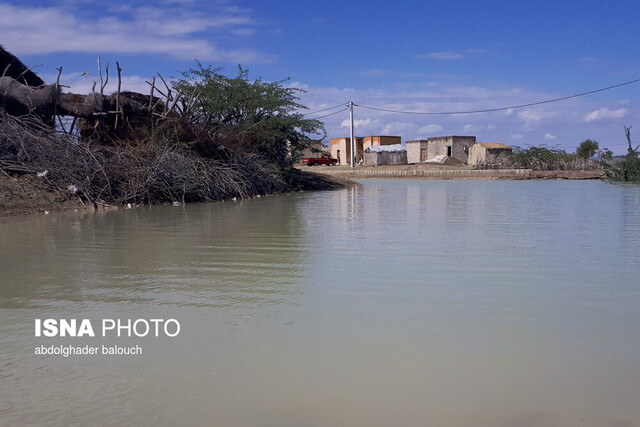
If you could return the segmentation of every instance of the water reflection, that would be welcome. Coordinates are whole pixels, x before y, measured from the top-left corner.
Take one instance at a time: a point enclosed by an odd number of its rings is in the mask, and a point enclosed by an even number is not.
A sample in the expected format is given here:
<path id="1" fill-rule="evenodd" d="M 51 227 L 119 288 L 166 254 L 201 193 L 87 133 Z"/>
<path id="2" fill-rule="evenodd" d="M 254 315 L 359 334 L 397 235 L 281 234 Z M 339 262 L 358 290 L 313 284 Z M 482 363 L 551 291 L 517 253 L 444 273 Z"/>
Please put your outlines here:
<path id="1" fill-rule="evenodd" d="M 366 180 L 364 186 L 333 192 L 285 195 L 238 202 L 149 208 L 98 213 L 0 219 L 0 348 L 4 349 L 0 367 L 0 424 L 84 424 L 295 425 L 637 425 L 640 421 L 637 362 L 640 358 L 640 262 L 640 188 L 592 182 L 555 182 Z M 62 358 L 34 356 L 33 318 L 177 318 L 184 328 L 177 339 L 115 341 L 144 344 L 145 354 L 138 358 Z M 66 343 L 74 340 L 52 339 L 46 343 Z"/>
<path id="2" fill-rule="evenodd" d="M 295 294 L 306 252 L 300 249 L 302 232 L 295 204 L 283 204 L 273 198 L 259 200 L 190 206 L 186 209 L 170 207 L 141 208 L 133 210 L 6 219 L 2 225 L 3 242 L 12 242 L 0 248 L 0 268 L 3 273 L 0 301 L 2 307 L 30 307 L 46 305 L 49 300 L 58 301 L 62 295 L 66 301 L 143 301 L 147 303 L 160 303 L 165 301 L 215 305 L 277 302 L 291 292 Z"/>

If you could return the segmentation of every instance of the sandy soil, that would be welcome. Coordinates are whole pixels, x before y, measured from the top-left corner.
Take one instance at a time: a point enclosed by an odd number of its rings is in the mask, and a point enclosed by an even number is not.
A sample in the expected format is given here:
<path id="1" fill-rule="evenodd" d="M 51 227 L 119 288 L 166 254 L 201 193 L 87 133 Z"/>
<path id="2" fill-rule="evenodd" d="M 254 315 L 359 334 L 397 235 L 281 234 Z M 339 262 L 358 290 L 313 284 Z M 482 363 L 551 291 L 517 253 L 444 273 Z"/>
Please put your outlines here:
<path id="1" fill-rule="evenodd" d="M 603 170 L 577 171 L 566 170 L 564 171 L 533 171 L 530 179 L 571 179 L 575 180 L 594 179 L 603 179 L 607 176 Z"/>
<path id="2" fill-rule="evenodd" d="M 80 210 L 92 210 L 93 207 L 84 205 L 77 196 L 61 192 L 53 191 L 45 185 L 44 179 L 32 174 L 10 176 L 0 171 L 0 216 L 7 216 L 12 215 Z M 360 184 L 343 176 L 332 176 L 324 174 L 305 175 L 304 182 L 300 184 L 309 190 L 333 190 Z M 113 206 L 111 207 L 101 207 L 101 209 L 110 208 L 118 208 Z M 311 172 L 316 172 L 312 168 Z"/>
<path id="3" fill-rule="evenodd" d="M 11 215 L 28 213 L 61 211 L 66 210 L 81 210 L 88 209 L 77 197 L 59 192 L 52 191 L 44 185 L 42 178 L 29 174 L 30 175 L 8 176 L 0 171 L 0 215 Z"/>

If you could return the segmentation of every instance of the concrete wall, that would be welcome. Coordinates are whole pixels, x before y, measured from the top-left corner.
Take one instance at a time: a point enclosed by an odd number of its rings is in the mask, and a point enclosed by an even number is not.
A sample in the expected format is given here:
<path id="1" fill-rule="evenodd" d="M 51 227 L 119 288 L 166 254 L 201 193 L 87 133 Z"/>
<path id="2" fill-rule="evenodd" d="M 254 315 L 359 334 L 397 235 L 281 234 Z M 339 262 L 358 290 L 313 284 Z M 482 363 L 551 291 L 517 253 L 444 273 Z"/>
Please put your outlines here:
<path id="1" fill-rule="evenodd" d="M 478 144 L 474 144 L 474 145 L 470 147 L 468 157 L 468 164 L 473 165 L 483 162 L 486 158 L 486 149 L 482 146 Z"/>
<path id="2" fill-rule="evenodd" d="M 395 152 L 364 152 L 364 166 L 396 165 L 403 165 L 407 164 L 407 151 L 397 151 Z"/>
<path id="3" fill-rule="evenodd" d="M 365 150 L 371 146 L 392 145 L 401 144 L 401 136 L 368 136 L 363 138 L 363 149 Z"/>
<path id="4" fill-rule="evenodd" d="M 484 143 L 477 143 L 470 147 L 469 150 L 468 164 L 473 165 L 484 162 L 489 158 L 494 157 L 503 156 L 507 155 L 512 152 L 511 147 L 505 146 L 502 148 L 488 148 L 496 145 L 504 145 L 502 144 L 489 144 L 488 143 L 489 147 L 485 146 Z"/>
<path id="5" fill-rule="evenodd" d="M 339 160 L 339 164 L 344 165 L 350 165 L 351 146 L 349 137 L 342 138 L 330 138 L 330 150 L 331 156 Z M 363 138 L 359 137 L 355 137 L 356 152 L 356 164 L 362 161 L 363 147 Z"/>
<path id="6" fill-rule="evenodd" d="M 448 147 L 451 147 L 451 157 L 466 163 L 468 158 L 468 150 L 476 141 L 476 137 L 472 136 L 445 136 L 443 137 L 433 137 L 428 139 L 427 155 L 429 159 L 442 155 L 448 155 L 449 151 Z"/>
<path id="7" fill-rule="evenodd" d="M 434 137 L 427 140 L 408 141 L 406 144 L 407 152 L 407 163 L 419 163 L 422 161 L 421 150 L 426 149 L 426 160 L 442 155 L 447 155 L 449 151 L 447 147 L 451 147 L 451 157 L 466 163 L 468 160 L 468 151 L 470 147 L 474 145 L 476 141 L 476 137 L 472 136 L 446 136 L 442 137 Z M 363 159 L 363 153 L 366 148 L 377 145 L 389 145 L 401 143 L 401 137 L 397 136 L 371 136 L 362 138 L 356 138 L 356 164 L 359 164 Z M 330 150 L 332 157 L 337 158 L 342 165 L 350 165 L 350 147 L 349 138 L 331 138 Z"/>
<path id="8" fill-rule="evenodd" d="M 414 141 L 407 141 L 405 145 L 407 153 L 407 161 L 409 164 L 414 163 L 421 163 L 421 150 L 427 149 L 428 141 L 426 140 L 416 140 Z"/>

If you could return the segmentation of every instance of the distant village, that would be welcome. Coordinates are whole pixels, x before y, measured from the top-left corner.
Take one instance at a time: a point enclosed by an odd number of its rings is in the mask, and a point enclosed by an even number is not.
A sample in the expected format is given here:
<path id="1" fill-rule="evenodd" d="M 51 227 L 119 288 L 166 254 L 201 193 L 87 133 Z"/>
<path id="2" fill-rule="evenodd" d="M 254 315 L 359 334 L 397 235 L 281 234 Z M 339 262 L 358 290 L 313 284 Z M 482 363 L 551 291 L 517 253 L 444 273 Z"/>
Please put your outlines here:
<path id="1" fill-rule="evenodd" d="M 488 142 L 476 142 L 476 136 L 448 136 L 432 137 L 425 140 L 417 140 L 407 141 L 402 145 L 401 136 L 369 136 L 355 138 L 355 164 L 366 166 L 397 165 L 423 163 L 456 164 L 465 164 L 474 165 L 484 162 L 490 156 L 497 156 L 510 153 L 513 148 L 502 143 Z M 338 161 L 340 165 L 350 165 L 351 151 L 350 137 L 342 138 L 331 138 L 328 150 L 322 148 L 321 141 L 314 141 L 314 146 L 303 157 L 319 157 L 323 151 Z"/>

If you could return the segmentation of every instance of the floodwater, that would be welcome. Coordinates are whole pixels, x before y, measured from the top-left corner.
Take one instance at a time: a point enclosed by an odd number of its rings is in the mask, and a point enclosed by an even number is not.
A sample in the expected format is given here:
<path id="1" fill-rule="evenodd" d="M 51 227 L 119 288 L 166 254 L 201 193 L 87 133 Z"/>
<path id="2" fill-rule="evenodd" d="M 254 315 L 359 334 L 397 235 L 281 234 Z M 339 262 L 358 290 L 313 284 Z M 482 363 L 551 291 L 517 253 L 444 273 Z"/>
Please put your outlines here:
<path id="1" fill-rule="evenodd" d="M 143 208 L 107 212 L 40 215 L 0 219 L 0 425 L 419 426 L 640 426 L 640 187 L 589 181 L 466 181 L 364 180 L 364 186 L 340 191 L 273 196 L 244 201 Z M 174 319 L 181 325 L 177 336 L 118 336 L 100 328 L 103 320 Z M 35 336 L 35 319 L 89 319 L 96 336 Z M 140 347 L 141 355 L 35 355 L 41 346 Z"/>

